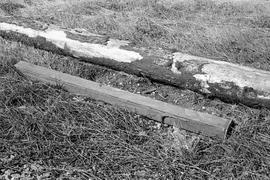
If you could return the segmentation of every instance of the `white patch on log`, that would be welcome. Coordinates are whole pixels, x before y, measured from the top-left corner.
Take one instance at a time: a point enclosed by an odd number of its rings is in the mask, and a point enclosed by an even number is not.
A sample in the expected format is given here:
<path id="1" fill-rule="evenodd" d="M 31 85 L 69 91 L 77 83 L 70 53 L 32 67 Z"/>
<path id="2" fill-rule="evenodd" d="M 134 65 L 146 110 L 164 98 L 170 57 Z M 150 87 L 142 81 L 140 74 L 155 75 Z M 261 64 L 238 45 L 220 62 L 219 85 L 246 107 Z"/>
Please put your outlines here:
<path id="1" fill-rule="evenodd" d="M 181 73 L 177 68 L 174 62 L 172 65 L 171 71 L 177 74 L 181 75 Z"/>
<path id="2" fill-rule="evenodd" d="M 180 62 L 180 63 L 191 59 L 187 59 L 189 58 L 189 55 L 184 54 L 180 53 L 176 52 L 178 53 L 173 53 L 173 61 L 171 71 L 175 73 L 176 74 L 182 75 L 181 74 L 181 73 L 176 66 L 176 63 L 179 62 Z M 209 86 L 206 79 L 204 80 L 200 79 L 200 77 L 194 77 L 198 80 L 200 80 L 200 84 L 202 88 L 201 91 L 205 93 L 212 93 L 208 90 Z M 186 69 L 191 71 L 195 68 L 193 67 L 187 67 L 188 68 Z"/>
<path id="3" fill-rule="evenodd" d="M 180 61 L 181 59 L 180 57 L 180 60 L 177 54 L 178 53 L 173 53 L 173 61 L 171 71 L 177 74 L 181 75 L 181 73 L 176 66 L 176 62 L 182 62 Z"/>
<path id="4" fill-rule="evenodd" d="M 18 26 L 14 24 L 2 23 L 0 23 L 0 30 L 7 31 L 12 31 L 10 30 L 23 34 L 28 35 L 30 37 L 35 37 L 39 35 L 38 31 L 34 30 L 30 28 L 25 28 Z"/>
<path id="5" fill-rule="evenodd" d="M 69 33 L 70 32 L 74 34 L 77 34 L 85 36 L 89 36 L 100 37 L 105 37 L 102 35 L 96 34 L 88 32 L 86 29 L 80 28 L 76 28 L 74 29 L 69 29 Z M 55 26 L 50 26 L 53 27 Z"/>
<path id="6" fill-rule="evenodd" d="M 196 61 L 200 64 L 205 63 L 202 68 L 200 74 L 195 74 L 193 75 L 196 79 L 200 81 L 203 89 L 202 91 L 207 92 L 209 87 L 209 83 L 218 83 L 227 90 L 228 88 L 226 85 L 227 82 L 231 82 L 240 88 L 249 87 L 253 88 L 255 90 L 263 92 L 268 95 L 258 95 L 258 98 L 270 99 L 269 94 L 270 94 L 270 72 L 252 68 L 230 63 L 222 61 L 217 61 L 205 58 L 193 56 L 181 53 L 174 53 L 174 58 L 172 67 L 172 71 L 177 74 L 182 74 L 175 66 L 176 62 L 182 63 L 185 61 Z M 191 68 L 185 67 L 186 70 L 192 69 L 195 64 L 185 65 L 187 66 L 192 66 Z"/>
<path id="7" fill-rule="evenodd" d="M 107 46 L 109 47 L 113 47 L 120 48 L 122 46 L 128 46 L 130 42 L 128 41 L 121 40 L 115 39 L 111 39 L 107 42 Z"/>
<path id="8" fill-rule="evenodd" d="M 74 56 L 81 57 L 94 58 L 92 57 L 111 59 L 120 62 L 126 62 L 130 63 L 130 62 L 143 59 L 143 58 L 139 53 L 118 48 L 122 45 L 115 46 L 108 45 L 96 44 L 81 42 L 77 40 L 69 39 L 66 34 L 63 30 L 49 29 L 45 31 L 40 31 L 29 28 L 27 28 L 13 24 L 4 23 L 0 23 L 0 30 L 7 31 L 12 31 L 29 36 L 29 37 L 33 38 L 38 36 L 43 37 L 48 41 L 54 44 L 58 47 L 62 49 L 68 49 Z"/>
<path id="9" fill-rule="evenodd" d="M 200 80 L 200 85 L 202 89 L 200 90 L 204 93 L 206 93 L 210 94 L 212 92 L 207 89 L 210 87 L 206 78 L 205 80 L 204 77 L 200 77 L 195 75 L 193 76 L 198 80 Z"/>
<path id="10" fill-rule="evenodd" d="M 267 95 L 258 95 L 257 97 L 261 99 L 270 100 L 270 93 Z"/>

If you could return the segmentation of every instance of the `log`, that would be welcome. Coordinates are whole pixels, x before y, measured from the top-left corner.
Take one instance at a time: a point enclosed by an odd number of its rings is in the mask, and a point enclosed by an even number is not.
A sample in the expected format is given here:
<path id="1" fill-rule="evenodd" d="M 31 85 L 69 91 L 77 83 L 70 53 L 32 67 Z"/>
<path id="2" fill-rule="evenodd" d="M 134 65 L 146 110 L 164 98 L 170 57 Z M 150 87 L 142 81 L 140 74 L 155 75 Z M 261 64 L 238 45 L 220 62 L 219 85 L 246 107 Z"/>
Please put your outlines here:
<path id="1" fill-rule="evenodd" d="M 224 139 L 231 122 L 230 120 L 204 113 L 193 111 L 185 108 L 149 98 L 141 95 L 135 94 L 108 86 L 101 85 L 98 83 L 74 76 L 46 68 L 35 65 L 22 61 L 21 61 L 14 66 L 27 77 L 29 77 L 34 80 L 37 80 L 55 85 L 60 85 L 70 92 L 79 95 L 87 96 L 93 99 L 105 102 L 115 106 L 117 106 L 147 117 L 151 119 L 172 125 L 190 131 L 204 135 Z"/>
<path id="2" fill-rule="evenodd" d="M 266 107 L 270 108 L 270 72 L 221 61 L 217 61 L 200 57 L 193 56 L 177 52 L 172 52 L 168 50 L 138 47 L 129 42 L 110 38 L 106 36 L 98 35 L 90 33 L 82 29 L 65 29 L 55 26 L 49 25 L 29 19 L 10 17 L 0 17 L 0 36 L 3 38 L 20 42 L 24 44 L 63 55 L 74 57 L 82 61 L 100 65 L 128 73 L 146 77 L 154 81 L 179 87 L 201 93 L 210 97 L 216 97 L 226 102 L 241 103 L 253 107 Z"/>

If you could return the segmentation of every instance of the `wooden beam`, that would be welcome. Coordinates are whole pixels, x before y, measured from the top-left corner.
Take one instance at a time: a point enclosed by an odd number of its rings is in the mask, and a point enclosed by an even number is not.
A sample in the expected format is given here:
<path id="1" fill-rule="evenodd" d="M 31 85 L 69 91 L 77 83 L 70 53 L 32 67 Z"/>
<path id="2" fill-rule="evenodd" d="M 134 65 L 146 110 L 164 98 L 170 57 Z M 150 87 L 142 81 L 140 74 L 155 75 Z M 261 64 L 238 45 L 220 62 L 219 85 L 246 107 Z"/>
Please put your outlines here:
<path id="1" fill-rule="evenodd" d="M 102 86 L 98 83 L 63 73 L 38 66 L 22 61 L 21 61 L 14 66 L 26 76 L 32 79 L 37 80 L 56 85 L 57 84 L 63 85 L 65 89 L 72 93 L 79 95 L 87 96 L 93 99 L 102 101 L 131 111 L 142 115 L 154 120 L 162 122 L 197 133 L 200 133 L 207 136 L 222 138 L 222 139 L 226 137 L 226 133 L 231 122 L 231 120 L 226 119 L 214 116 L 209 114 L 198 112 L 180 107 L 178 106 L 159 101 L 146 97 L 118 89 L 107 86 Z"/>
<path id="2" fill-rule="evenodd" d="M 63 55 L 71 56 L 83 61 L 108 67 L 116 70 L 123 71 L 128 73 L 146 77 L 155 81 L 187 89 L 207 95 L 210 97 L 217 97 L 226 102 L 240 103 L 250 106 L 264 106 L 270 108 L 270 72 L 221 61 L 216 61 L 209 59 L 189 55 L 178 52 L 173 53 L 166 50 L 141 47 L 137 47 L 128 42 L 109 38 L 104 36 L 92 34 L 84 30 L 72 29 L 65 29 L 54 26 L 49 26 L 43 23 L 32 20 L 15 17 L 0 18 L 0 36 L 6 39 L 18 41 L 31 46 Z"/>

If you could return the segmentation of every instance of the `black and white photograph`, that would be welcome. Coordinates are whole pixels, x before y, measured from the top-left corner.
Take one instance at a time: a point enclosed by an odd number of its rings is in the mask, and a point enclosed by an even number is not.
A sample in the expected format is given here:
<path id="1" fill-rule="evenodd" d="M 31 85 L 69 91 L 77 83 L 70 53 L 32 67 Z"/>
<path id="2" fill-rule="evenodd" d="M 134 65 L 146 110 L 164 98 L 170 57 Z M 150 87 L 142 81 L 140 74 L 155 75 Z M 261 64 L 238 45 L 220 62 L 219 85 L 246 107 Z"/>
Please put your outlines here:
<path id="1" fill-rule="evenodd" d="M 270 180 L 270 0 L 0 0 L 0 180 L 239 180 Z"/>

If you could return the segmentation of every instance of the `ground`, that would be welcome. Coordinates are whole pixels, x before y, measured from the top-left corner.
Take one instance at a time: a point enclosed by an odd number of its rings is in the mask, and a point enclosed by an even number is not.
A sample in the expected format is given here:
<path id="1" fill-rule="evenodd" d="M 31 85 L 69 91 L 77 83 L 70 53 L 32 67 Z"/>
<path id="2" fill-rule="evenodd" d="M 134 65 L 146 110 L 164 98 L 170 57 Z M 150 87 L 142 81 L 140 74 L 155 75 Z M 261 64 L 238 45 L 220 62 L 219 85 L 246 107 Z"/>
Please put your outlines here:
<path id="1" fill-rule="evenodd" d="M 0 166 L 0 178 L 5 179 L 132 179 L 270 179 L 270 109 L 255 109 L 239 104 L 228 104 L 216 99 L 211 99 L 190 91 L 155 83 L 145 78 L 114 71 L 103 67 L 84 63 L 72 58 L 54 54 L 17 43 L 0 39 Z M 243 1 L 180 0 L 100 0 L 3 0 L 0 5 L 0 15 L 28 17 L 69 28 L 83 28 L 92 32 L 130 41 L 139 46 L 157 47 L 244 65 L 270 71 L 270 2 L 261 0 L 255 1 L 247 0 Z M 236 125 L 224 141 L 208 138 L 154 122 L 138 115 L 100 102 L 70 94 L 60 87 L 51 86 L 23 78 L 11 66 L 21 60 L 26 61 L 136 93 L 192 109 L 232 119 Z"/>

